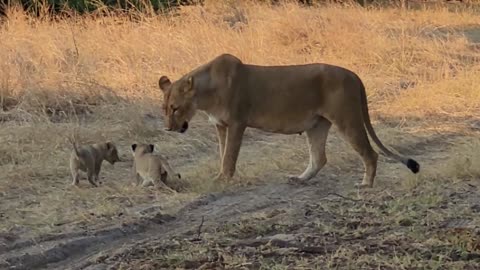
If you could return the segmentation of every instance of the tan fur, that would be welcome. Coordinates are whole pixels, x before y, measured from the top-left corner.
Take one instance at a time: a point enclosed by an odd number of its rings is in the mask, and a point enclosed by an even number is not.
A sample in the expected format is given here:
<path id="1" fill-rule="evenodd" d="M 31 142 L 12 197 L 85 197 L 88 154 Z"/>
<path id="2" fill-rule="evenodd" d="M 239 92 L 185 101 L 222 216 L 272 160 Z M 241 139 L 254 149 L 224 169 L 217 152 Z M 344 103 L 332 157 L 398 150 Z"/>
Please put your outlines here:
<path id="1" fill-rule="evenodd" d="M 78 185 L 79 181 L 79 170 L 87 173 L 87 180 L 94 186 L 98 186 L 99 178 L 102 162 L 105 160 L 112 164 L 121 161 L 118 155 L 118 151 L 115 145 L 111 142 L 99 143 L 90 145 L 78 146 L 73 139 L 69 139 L 73 146 L 73 149 L 70 158 L 70 168 L 73 180 L 72 185 Z"/>
<path id="2" fill-rule="evenodd" d="M 181 179 L 181 175 L 173 171 L 166 158 L 157 153 L 153 153 L 154 149 L 154 145 L 150 144 L 131 144 L 132 151 L 134 158 L 134 167 L 133 167 L 136 178 L 137 187 L 143 179 L 141 186 L 144 187 L 153 184 L 157 188 L 162 188 L 172 192 L 176 192 L 168 186 L 175 185 L 174 182 Z"/>
<path id="3" fill-rule="evenodd" d="M 345 138 L 362 158 L 365 168 L 365 174 L 361 185 L 372 187 L 376 173 L 378 155 L 372 148 L 366 131 L 385 155 L 403 163 L 415 173 L 419 171 L 419 165 L 416 161 L 393 153 L 382 144 L 376 135 L 370 122 L 365 88 L 359 77 L 351 71 L 341 67 L 317 63 L 313 64 L 282 66 L 261 66 L 242 63 L 240 59 L 230 54 L 223 54 L 192 71 L 173 83 L 165 76 L 160 77 L 159 86 L 164 94 L 163 106 L 167 130 L 185 132 L 188 128 L 188 123 L 198 110 L 206 112 L 216 127 L 219 142 L 221 170 L 217 178 L 231 178 L 234 174 L 237 160 L 244 132 L 247 127 L 257 128 L 264 131 L 283 134 L 300 134 L 305 131 L 309 148 L 310 160 L 303 174 L 290 178 L 294 180 L 307 180 L 315 176 L 326 163 L 325 145 L 330 127 L 333 123 Z"/>

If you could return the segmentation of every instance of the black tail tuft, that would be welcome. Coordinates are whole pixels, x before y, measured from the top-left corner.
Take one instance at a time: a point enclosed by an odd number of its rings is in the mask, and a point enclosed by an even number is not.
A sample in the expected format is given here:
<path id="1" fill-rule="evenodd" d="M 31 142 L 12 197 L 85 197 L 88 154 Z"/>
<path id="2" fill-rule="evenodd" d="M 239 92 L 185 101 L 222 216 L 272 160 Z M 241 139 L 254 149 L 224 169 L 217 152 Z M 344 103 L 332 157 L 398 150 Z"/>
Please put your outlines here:
<path id="1" fill-rule="evenodd" d="M 408 160 L 406 164 L 407 167 L 414 173 L 415 173 L 415 174 L 419 172 L 420 168 L 420 167 L 419 163 L 412 159 L 408 159 Z"/>

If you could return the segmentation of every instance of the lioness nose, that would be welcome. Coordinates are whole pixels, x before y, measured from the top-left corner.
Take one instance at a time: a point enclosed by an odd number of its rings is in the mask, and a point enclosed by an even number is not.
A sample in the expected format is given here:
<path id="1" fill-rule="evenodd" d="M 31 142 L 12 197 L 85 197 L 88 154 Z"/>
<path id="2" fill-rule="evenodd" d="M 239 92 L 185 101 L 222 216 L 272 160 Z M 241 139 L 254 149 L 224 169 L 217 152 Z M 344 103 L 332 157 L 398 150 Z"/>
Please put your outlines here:
<path id="1" fill-rule="evenodd" d="M 183 133 L 188 129 L 189 125 L 188 127 L 188 122 L 184 122 L 184 123 L 181 128 L 180 131 L 180 133 Z"/>

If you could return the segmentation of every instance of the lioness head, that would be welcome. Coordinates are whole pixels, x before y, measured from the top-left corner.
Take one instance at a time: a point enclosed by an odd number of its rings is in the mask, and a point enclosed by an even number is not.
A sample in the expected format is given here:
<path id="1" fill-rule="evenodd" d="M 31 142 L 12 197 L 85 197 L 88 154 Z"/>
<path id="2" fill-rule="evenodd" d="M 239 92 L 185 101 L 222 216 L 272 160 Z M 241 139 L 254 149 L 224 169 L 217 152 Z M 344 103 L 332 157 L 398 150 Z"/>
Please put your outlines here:
<path id="1" fill-rule="evenodd" d="M 195 90 L 193 77 L 189 77 L 181 79 L 172 83 L 166 76 L 162 76 L 159 80 L 159 88 L 163 91 L 164 95 L 163 107 L 167 132 L 168 131 L 176 131 L 182 133 L 188 129 L 188 123 L 194 116 L 196 109 L 194 98 Z"/>
<path id="2" fill-rule="evenodd" d="M 119 162 L 121 161 L 118 155 L 118 151 L 114 143 L 110 142 L 106 142 L 105 147 L 106 145 L 106 151 L 105 160 L 106 160 L 111 164 L 113 165 L 115 162 Z"/>

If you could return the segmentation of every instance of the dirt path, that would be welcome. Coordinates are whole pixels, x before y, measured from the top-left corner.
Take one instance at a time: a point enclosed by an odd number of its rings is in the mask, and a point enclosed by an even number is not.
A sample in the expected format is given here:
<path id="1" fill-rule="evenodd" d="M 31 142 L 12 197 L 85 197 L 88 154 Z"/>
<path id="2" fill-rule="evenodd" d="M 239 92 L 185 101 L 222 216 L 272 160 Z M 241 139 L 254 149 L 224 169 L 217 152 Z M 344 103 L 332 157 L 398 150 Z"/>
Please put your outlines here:
<path id="1" fill-rule="evenodd" d="M 262 186 L 245 188 L 239 191 L 208 195 L 189 204 L 177 213 L 174 217 L 166 216 L 156 213 L 140 221 L 96 231 L 59 235 L 35 241 L 18 243 L 6 248 L 6 254 L 1 257 L 6 263 L 1 263 L 0 267 L 9 267 L 13 269 L 31 269 L 35 268 L 58 269 L 65 269 L 65 266 L 69 266 L 73 269 L 82 269 L 96 261 L 100 253 L 100 257 L 111 252 L 113 253 L 124 245 L 147 239 L 165 240 L 179 235 L 192 236 L 204 216 L 204 227 L 217 226 L 222 223 L 235 220 L 246 214 L 250 214 L 266 210 L 273 211 L 277 209 L 289 208 L 295 210 L 304 205 L 310 200 L 314 200 L 324 196 L 328 193 L 328 189 L 320 191 L 310 186 L 301 187 L 288 184 L 271 184 Z"/>

